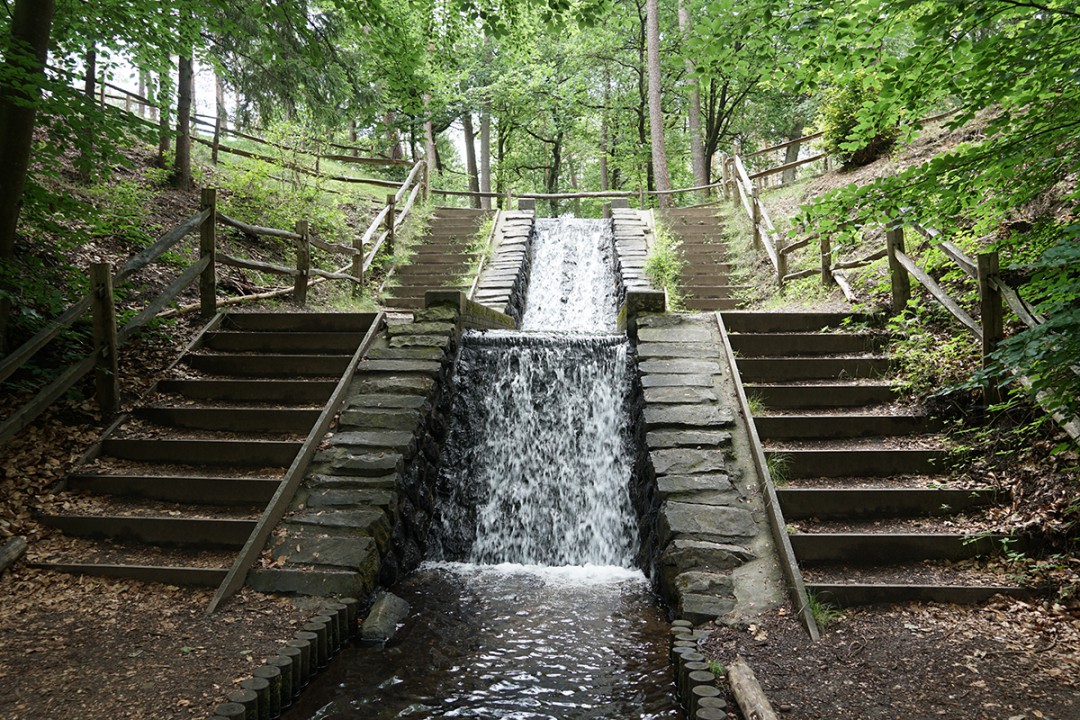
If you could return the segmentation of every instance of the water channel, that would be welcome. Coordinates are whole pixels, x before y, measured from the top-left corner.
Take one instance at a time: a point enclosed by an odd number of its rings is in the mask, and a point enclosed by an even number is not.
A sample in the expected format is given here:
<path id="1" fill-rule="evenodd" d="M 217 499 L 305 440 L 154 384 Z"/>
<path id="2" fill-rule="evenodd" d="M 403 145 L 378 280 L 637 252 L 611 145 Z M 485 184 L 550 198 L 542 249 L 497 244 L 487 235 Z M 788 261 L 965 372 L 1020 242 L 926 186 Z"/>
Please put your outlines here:
<path id="1" fill-rule="evenodd" d="M 425 564 L 391 590 L 412 604 L 411 616 L 386 648 L 356 648 L 345 652 L 288 713 L 288 719 L 397 718 L 450 718 L 577 719 L 680 718 L 667 659 L 667 625 L 644 575 L 633 566 L 637 552 L 636 522 L 629 495 L 633 458 L 628 404 L 632 370 L 625 337 L 616 334 L 617 286 L 609 222 L 590 220 L 538 220 L 522 331 L 467 332 L 462 339 L 454 380 L 457 390 L 439 483 L 440 509 Z"/>

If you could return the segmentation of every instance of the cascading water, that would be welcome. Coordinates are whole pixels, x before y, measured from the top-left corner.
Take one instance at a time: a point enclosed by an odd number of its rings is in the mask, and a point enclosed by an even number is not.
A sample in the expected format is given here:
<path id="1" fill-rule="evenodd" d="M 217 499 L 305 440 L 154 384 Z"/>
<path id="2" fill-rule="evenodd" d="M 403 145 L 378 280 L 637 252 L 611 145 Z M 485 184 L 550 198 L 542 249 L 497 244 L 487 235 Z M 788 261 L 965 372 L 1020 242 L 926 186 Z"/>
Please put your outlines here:
<path id="1" fill-rule="evenodd" d="M 425 565 L 393 590 L 411 602 L 416 616 L 380 654 L 359 655 L 347 666 L 332 700 L 320 703 L 312 718 L 472 717 L 493 718 L 678 718 L 666 655 L 666 626 L 641 572 L 632 568 L 637 551 L 636 522 L 629 494 L 634 454 L 630 439 L 630 362 L 626 337 L 616 334 L 617 287 L 609 222 L 561 219 L 537 221 L 530 282 L 521 331 L 468 332 L 463 336 L 455 370 L 456 397 L 439 477 L 439 512 Z"/>

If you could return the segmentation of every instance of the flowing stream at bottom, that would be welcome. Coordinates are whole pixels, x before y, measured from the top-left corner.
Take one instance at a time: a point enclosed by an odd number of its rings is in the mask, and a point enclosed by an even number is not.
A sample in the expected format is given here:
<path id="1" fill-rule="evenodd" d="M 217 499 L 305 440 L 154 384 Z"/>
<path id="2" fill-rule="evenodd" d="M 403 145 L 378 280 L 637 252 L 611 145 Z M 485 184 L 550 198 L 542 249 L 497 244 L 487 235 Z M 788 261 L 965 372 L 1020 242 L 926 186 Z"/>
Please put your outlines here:
<path id="1" fill-rule="evenodd" d="M 537 225 L 529 292 L 521 332 L 465 333 L 453 377 L 456 395 L 436 493 L 440 502 L 426 563 L 392 590 L 411 604 L 412 614 L 387 647 L 350 649 L 289 714 L 288 718 L 447 718 L 578 719 L 682 718 L 672 691 L 666 622 L 644 575 L 633 567 L 639 541 L 629 493 L 634 454 L 629 419 L 630 365 L 627 340 L 615 333 L 616 283 L 609 226 L 600 221 L 540 220 Z"/>

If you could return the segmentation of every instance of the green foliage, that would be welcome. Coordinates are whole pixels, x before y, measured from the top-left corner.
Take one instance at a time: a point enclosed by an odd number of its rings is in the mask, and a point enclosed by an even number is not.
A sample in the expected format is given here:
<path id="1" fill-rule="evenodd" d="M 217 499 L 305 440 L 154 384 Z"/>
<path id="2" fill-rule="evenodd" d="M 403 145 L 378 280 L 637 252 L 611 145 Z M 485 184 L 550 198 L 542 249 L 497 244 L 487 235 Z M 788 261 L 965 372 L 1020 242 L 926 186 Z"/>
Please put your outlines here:
<path id="1" fill-rule="evenodd" d="M 816 623 L 820 628 L 825 629 L 834 624 L 844 619 L 844 613 L 834 606 L 823 601 L 813 594 L 808 594 L 808 606 Z"/>
<path id="2" fill-rule="evenodd" d="M 971 367 L 977 363 L 980 348 L 976 339 L 966 332 L 958 332 L 952 318 L 932 300 L 926 302 L 914 297 L 904 312 L 889 319 L 887 328 L 892 338 L 890 352 L 896 363 L 894 383 L 898 390 L 912 397 L 925 397 L 945 388 L 950 388 L 962 382 L 967 376 Z"/>
<path id="3" fill-rule="evenodd" d="M 875 160 L 891 148 L 899 135 L 899 128 L 894 119 L 880 113 L 877 105 L 880 98 L 880 81 L 874 74 L 860 71 L 843 83 L 830 87 L 825 91 L 824 98 L 816 124 L 823 133 L 821 143 L 826 151 L 838 157 L 846 167 L 855 167 L 867 164 Z"/>
<path id="4" fill-rule="evenodd" d="M 125 245 L 137 249 L 145 248 L 154 242 L 155 238 L 146 222 L 146 209 L 153 197 L 153 189 L 135 179 L 128 179 L 96 184 L 87 189 L 87 194 L 90 200 L 91 210 L 86 215 L 90 238 L 119 237 L 124 239 Z"/>
<path id="5" fill-rule="evenodd" d="M 681 243 L 658 218 L 656 225 L 654 238 L 646 258 L 645 271 L 654 286 L 666 290 L 670 310 L 677 310 L 683 308 L 684 300 L 679 290 L 679 282 L 684 262 L 681 255 Z"/>
<path id="6" fill-rule="evenodd" d="M 791 455 L 784 453 L 778 453 L 774 452 L 766 455 L 766 467 L 772 481 L 775 486 L 782 486 L 787 484 L 791 461 Z"/>

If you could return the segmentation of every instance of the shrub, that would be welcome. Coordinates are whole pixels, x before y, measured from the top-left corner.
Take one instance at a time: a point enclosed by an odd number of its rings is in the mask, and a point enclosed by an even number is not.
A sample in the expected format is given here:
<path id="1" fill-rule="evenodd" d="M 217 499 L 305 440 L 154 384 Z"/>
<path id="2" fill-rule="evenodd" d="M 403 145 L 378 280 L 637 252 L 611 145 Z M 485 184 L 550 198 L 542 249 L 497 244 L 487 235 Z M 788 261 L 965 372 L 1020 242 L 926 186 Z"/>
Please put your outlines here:
<path id="1" fill-rule="evenodd" d="M 878 80 L 874 75 L 860 71 L 848 81 L 830 88 L 826 92 L 817 122 L 823 133 L 822 144 L 827 152 L 838 157 L 845 167 L 857 167 L 870 163 L 889 151 L 899 136 L 899 126 L 892 114 L 879 105 L 880 87 Z"/>

